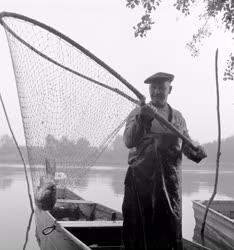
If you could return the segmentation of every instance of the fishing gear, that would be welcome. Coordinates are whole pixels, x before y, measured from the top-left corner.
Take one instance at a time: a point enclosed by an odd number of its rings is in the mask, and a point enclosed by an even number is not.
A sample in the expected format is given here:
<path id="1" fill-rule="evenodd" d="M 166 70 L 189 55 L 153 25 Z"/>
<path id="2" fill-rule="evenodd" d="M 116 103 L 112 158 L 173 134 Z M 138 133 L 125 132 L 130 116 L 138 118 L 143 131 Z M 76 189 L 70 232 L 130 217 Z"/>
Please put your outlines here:
<path id="1" fill-rule="evenodd" d="M 73 188 L 79 186 L 79 183 L 89 168 L 93 165 L 121 128 L 125 124 L 126 118 L 135 107 L 145 104 L 145 98 L 137 89 L 110 67 L 82 46 L 56 30 L 40 22 L 22 15 L 2 11 L 0 15 L 0 22 L 5 30 L 11 54 L 19 100 L 33 185 L 34 195 L 40 182 L 40 178 L 46 175 L 45 168 L 45 160 L 56 161 L 56 165 L 67 178 L 58 182 L 58 186 Z M 194 144 L 158 113 L 155 107 L 148 105 L 155 111 L 155 118 L 179 137 L 195 150 Z"/>

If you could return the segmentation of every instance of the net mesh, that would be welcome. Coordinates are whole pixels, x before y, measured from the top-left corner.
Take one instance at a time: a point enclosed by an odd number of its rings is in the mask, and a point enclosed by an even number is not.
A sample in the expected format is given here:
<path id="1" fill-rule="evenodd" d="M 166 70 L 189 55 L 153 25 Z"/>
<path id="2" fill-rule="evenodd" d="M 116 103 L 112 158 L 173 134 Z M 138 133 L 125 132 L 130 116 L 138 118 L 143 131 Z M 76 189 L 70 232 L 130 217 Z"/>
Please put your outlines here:
<path id="1" fill-rule="evenodd" d="M 130 97 L 135 98 L 133 92 L 127 87 L 114 75 L 88 55 L 55 32 L 47 29 L 34 22 L 11 16 L 3 16 L 1 20 L 6 32 L 12 58 L 18 93 L 26 142 L 34 192 L 39 183 L 40 177 L 45 175 L 45 160 L 55 161 L 60 178 L 57 184 L 71 188 L 77 187 L 89 167 L 93 165 L 99 156 L 123 125 L 128 114 L 137 105 L 113 91 L 94 83 L 91 79 L 123 92 Z"/>

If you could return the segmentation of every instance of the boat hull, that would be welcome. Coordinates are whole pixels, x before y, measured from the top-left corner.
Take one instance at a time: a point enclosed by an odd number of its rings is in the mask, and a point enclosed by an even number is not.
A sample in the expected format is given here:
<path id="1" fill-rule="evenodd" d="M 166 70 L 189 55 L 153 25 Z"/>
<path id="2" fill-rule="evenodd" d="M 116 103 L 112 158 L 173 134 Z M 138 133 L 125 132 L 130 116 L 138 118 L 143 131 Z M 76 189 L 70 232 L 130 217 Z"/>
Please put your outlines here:
<path id="1" fill-rule="evenodd" d="M 196 225 L 194 233 L 194 239 L 205 244 L 213 249 L 234 249 L 234 201 L 213 201 L 210 207 L 207 215 L 205 229 L 203 238 L 201 238 L 200 233 L 202 226 L 204 215 L 206 208 L 207 201 L 193 201 L 193 206 Z"/>
<path id="2" fill-rule="evenodd" d="M 55 211 L 42 211 L 37 208 L 35 212 L 36 224 L 36 233 L 41 250 L 83 250 L 100 249 L 111 250 L 124 249 L 121 238 L 122 230 L 122 217 L 121 213 L 100 204 L 95 205 L 96 212 L 95 217 L 90 220 L 78 220 L 58 219 Z M 63 207 L 64 209 L 64 216 L 69 216 L 65 212 L 65 208 L 69 200 L 70 200 L 73 205 L 86 206 L 87 204 L 91 204 L 69 190 L 59 190 L 57 203 L 65 204 Z M 185 250 L 209 250 L 209 249 L 189 240 L 184 239 L 183 241 Z M 65 193 L 67 194 L 62 197 L 60 196 Z M 65 201 L 60 199 L 66 197 Z"/>

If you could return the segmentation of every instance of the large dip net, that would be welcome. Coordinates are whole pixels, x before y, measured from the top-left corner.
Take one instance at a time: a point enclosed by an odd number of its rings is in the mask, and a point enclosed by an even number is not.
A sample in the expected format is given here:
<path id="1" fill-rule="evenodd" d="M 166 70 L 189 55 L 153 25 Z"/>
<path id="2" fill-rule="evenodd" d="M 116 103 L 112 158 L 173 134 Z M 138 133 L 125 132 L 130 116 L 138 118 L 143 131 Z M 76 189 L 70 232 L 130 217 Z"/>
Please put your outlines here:
<path id="1" fill-rule="evenodd" d="M 81 46 L 57 31 L 43 24 L 29 18 L 17 14 L 2 12 L 0 17 L 0 21 L 5 29 L 11 54 L 18 93 L 30 167 L 34 192 L 39 184 L 40 177 L 45 175 L 45 168 L 46 162 L 56 162 L 56 170 L 59 174 L 58 185 L 73 188 L 77 186 L 89 167 L 93 165 L 100 155 L 123 125 L 128 114 L 136 105 L 142 96 L 112 69 Z"/>

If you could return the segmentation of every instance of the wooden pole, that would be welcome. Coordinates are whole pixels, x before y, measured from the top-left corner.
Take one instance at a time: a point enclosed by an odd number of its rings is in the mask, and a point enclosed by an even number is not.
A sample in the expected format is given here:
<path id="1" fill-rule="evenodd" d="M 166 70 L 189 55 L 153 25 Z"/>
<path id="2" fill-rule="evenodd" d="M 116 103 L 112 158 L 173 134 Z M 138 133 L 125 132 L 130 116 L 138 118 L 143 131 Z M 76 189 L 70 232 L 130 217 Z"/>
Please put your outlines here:
<path id="1" fill-rule="evenodd" d="M 7 122 L 9 129 L 11 133 L 12 137 L 14 141 L 20 156 L 23 163 L 25 175 L 26 178 L 27 188 L 30 204 L 32 212 L 34 211 L 32 197 L 31 197 L 29 181 L 27 173 L 26 164 L 23 157 L 22 153 L 15 137 L 12 129 L 10 123 L 6 110 L 1 94 L 0 95 L 0 101 L 2 105 L 3 109 Z"/>
<path id="2" fill-rule="evenodd" d="M 35 211 L 31 211 L 31 213 L 29 219 L 27 228 L 26 232 L 25 241 L 23 246 L 23 250 L 25 250 L 27 246 L 29 235 L 30 230 L 33 216 L 34 212 Z"/>
<path id="3" fill-rule="evenodd" d="M 204 232 L 206 221 L 207 214 L 210 206 L 216 194 L 217 190 L 218 183 L 219 169 L 219 164 L 221 153 L 221 131 L 220 112 L 220 102 L 219 91 L 218 72 L 218 49 L 216 50 L 215 61 L 215 67 L 216 85 L 217 104 L 217 113 L 218 131 L 218 144 L 217 151 L 216 164 L 216 168 L 215 183 L 213 193 L 207 205 L 204 216 L 201 231 L 201 235 L 204 236 Z"/>
<path id="4" fill-rule="evenodd" d="M 157 108 L 152 105 L 153 104 L 148 104 L 149 107 L 154 111 L 155 117 L 157 120 L 169 129 L 177 136 L 183 140 L 185 144 L 186 143 L 189 146 L 195 151 L 197 150 L 197 148 L 190 139 L 183 135 L 173 124 L 166 120 L 163 116 L 158 113 Z"/>

